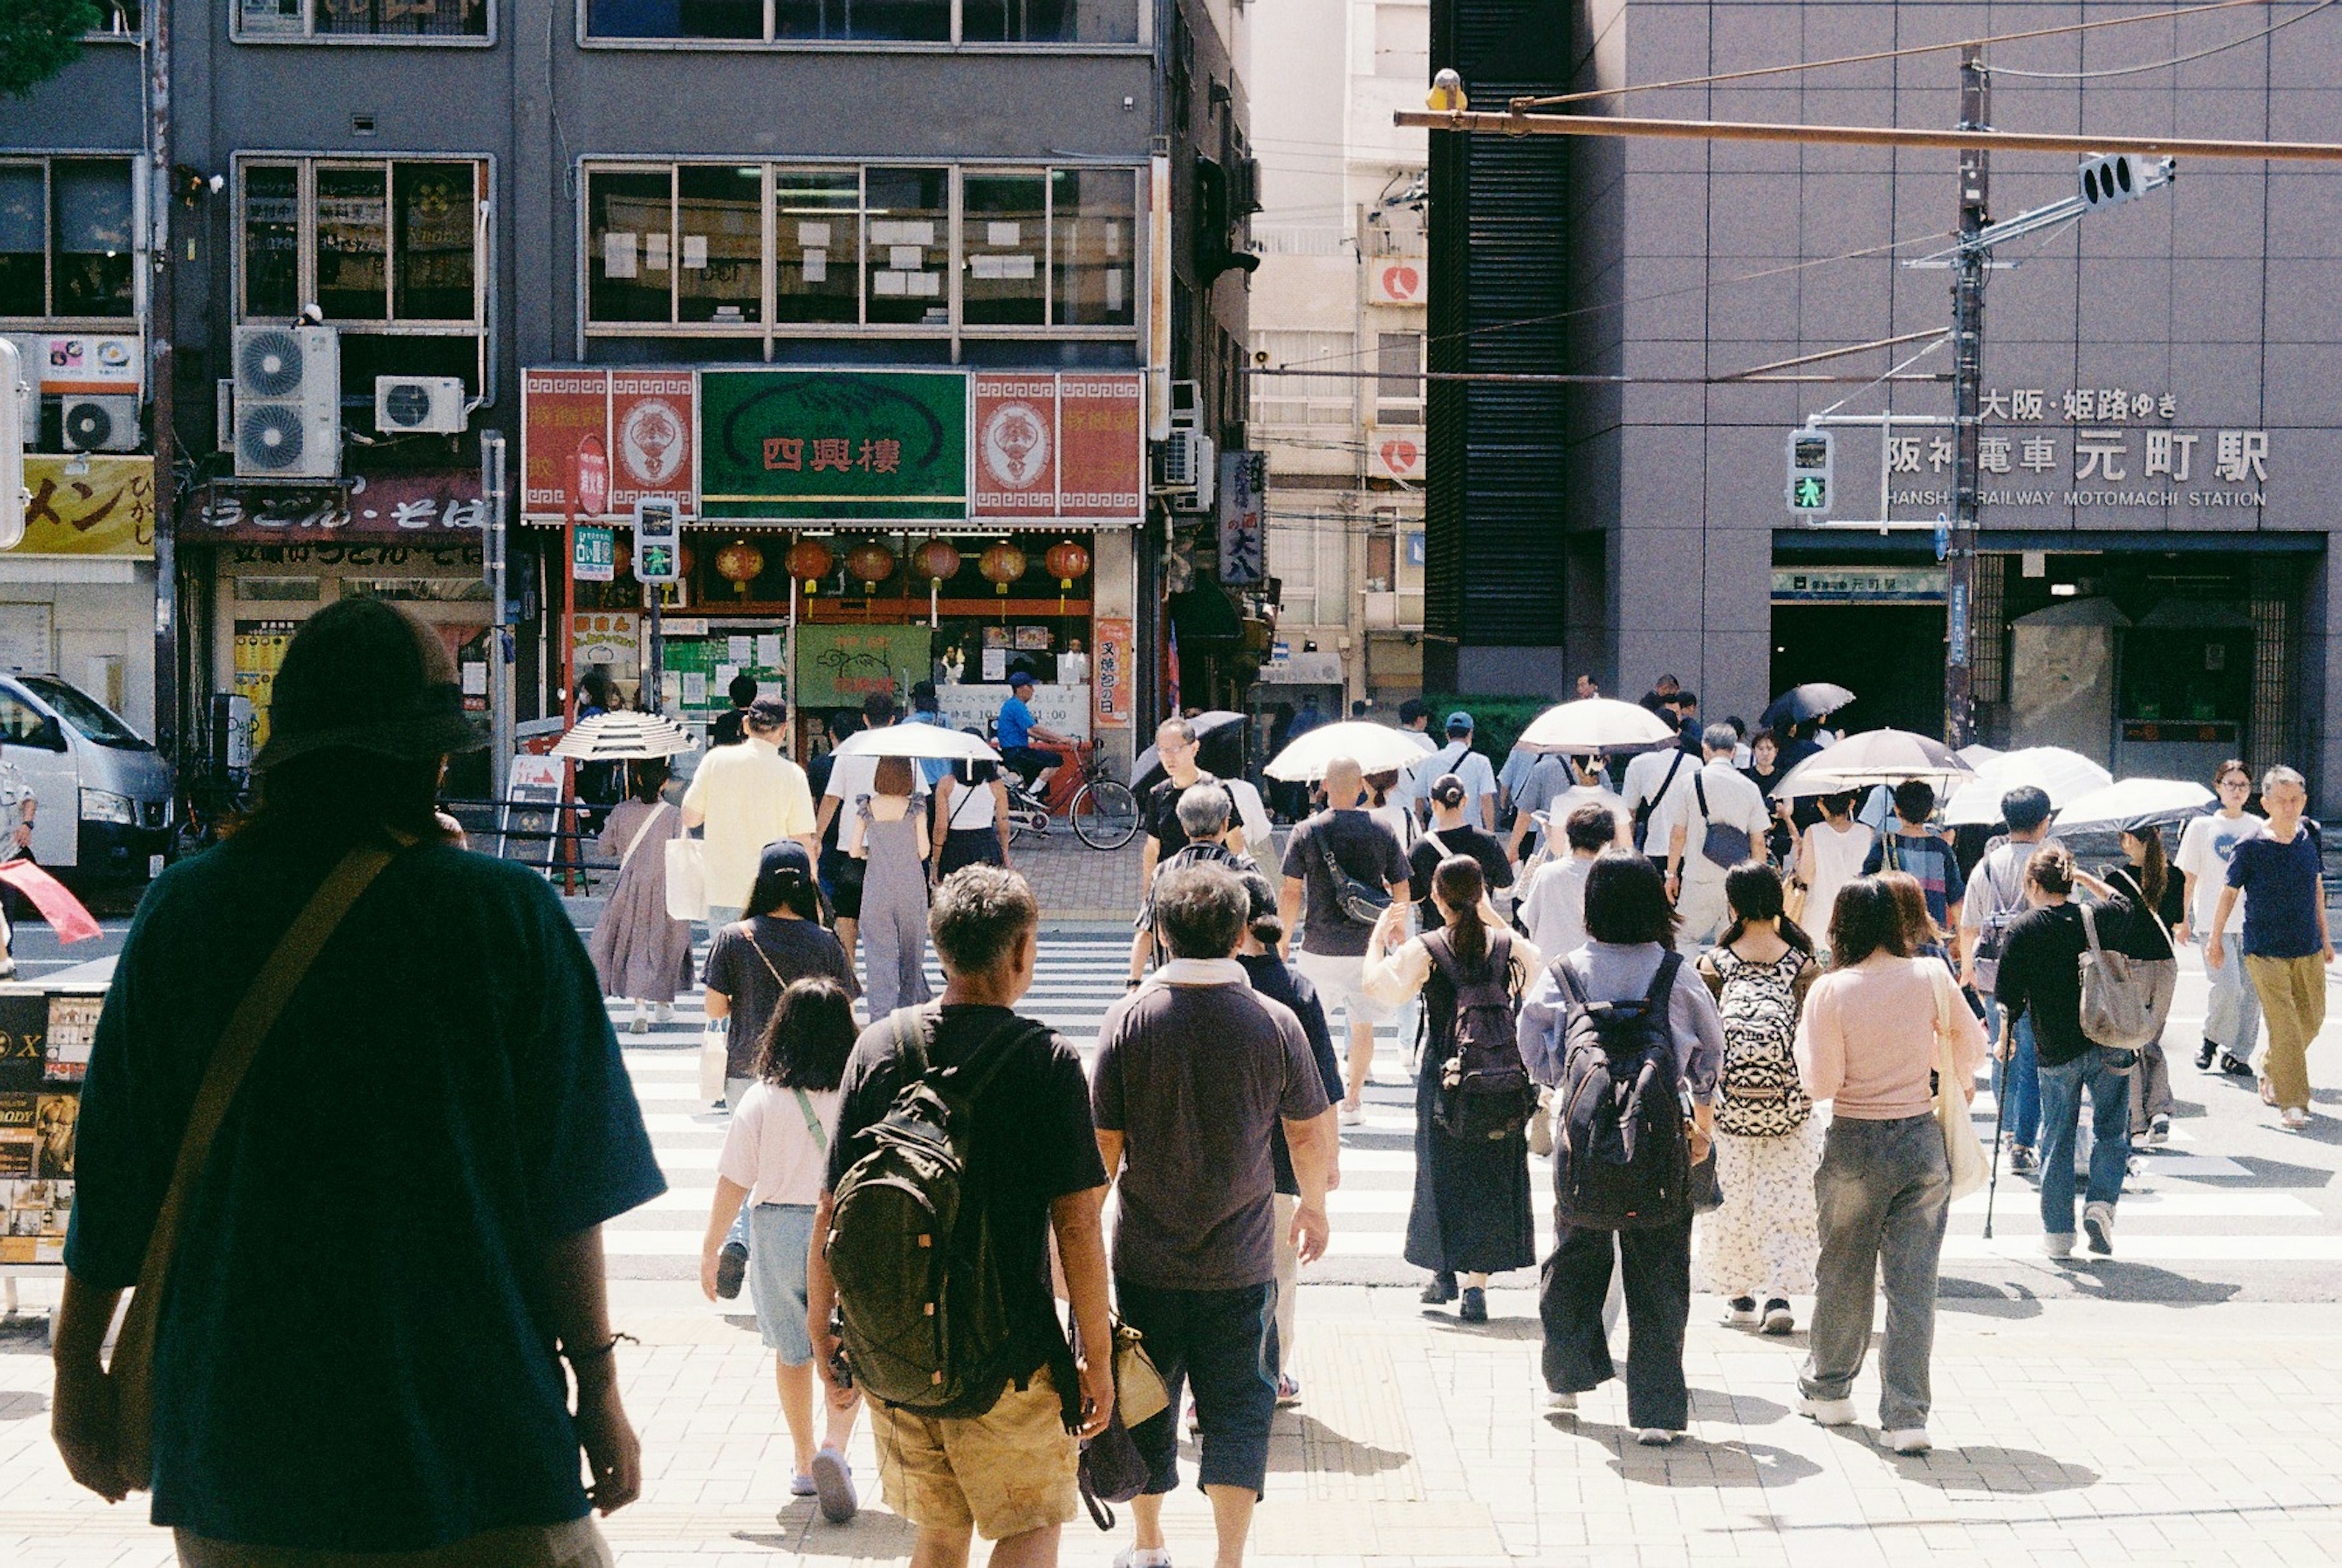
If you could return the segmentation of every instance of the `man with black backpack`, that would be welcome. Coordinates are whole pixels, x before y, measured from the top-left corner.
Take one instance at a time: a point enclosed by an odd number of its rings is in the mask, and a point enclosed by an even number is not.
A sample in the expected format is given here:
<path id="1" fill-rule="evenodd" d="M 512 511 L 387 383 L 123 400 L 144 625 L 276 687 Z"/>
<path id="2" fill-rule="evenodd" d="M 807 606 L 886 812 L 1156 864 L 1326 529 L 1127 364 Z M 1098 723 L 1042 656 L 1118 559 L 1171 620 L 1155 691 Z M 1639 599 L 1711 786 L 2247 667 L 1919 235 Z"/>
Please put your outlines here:
<path id="1" fill-rule="evenodd" d="M 1602 1311 L 1616 1260 L 1621 1264 L 1629 1329 L 1627 1420 L 1640 1443 L 1664 1447 L 1687 1425 L 1688 1396 L 1681 1363 L 1690 1296 L 1691 1169 L 1706 1154 L 1723 1047 L 1722 1023 L 1712 997 L 1670 947 L 1676 922 L 1656 866 L 1641 855 L 1616 850 L 1602 854 L 1587 874 L 1585 912 L 1588 943 L 1546 967 L 1522 1004 L 1519 1050 L 1536 1079 L 1553 1087 L 1556 1246 L 1542 1271 L 1540 1308 L 1545 1332 L 1543 1370 L 1556 1411 L 1576 1411 L 1577 1397 L 1615 1375 Z"/>
<path id="2" fill-rule="evenodd" d="M 941 884 L 930 910 L 930 934 L 948 982 L 939 1004 L 898 1010 L 864 1031 L 846 1068 L 807 1275 L 808 1326 L 816 1364 L 836 1392 L 858 1383 L 870 1399 L 885 1501 L 919 1530 L 916 1563 L 965 1563 L 971 1531 L 995 1543 L 995 1563 L 1053 1563 L 1060 1528 L 1079 1513 L 1076 1441 L 1106 1430 L 1115 1397 L 1110 1365 L 1101 1353 L 1076 1367 L 1054 1304 L 1047 1245 L 1053 1233 L 1083 1345 L 1111 1344 L 1101 1212 L 1106 1187 L 1079 1057 L 1048 1028 L 1011 1011 L 1034 981 L 1039 909 L 1022 876 L 1002 868 L 971 864 Z"/>

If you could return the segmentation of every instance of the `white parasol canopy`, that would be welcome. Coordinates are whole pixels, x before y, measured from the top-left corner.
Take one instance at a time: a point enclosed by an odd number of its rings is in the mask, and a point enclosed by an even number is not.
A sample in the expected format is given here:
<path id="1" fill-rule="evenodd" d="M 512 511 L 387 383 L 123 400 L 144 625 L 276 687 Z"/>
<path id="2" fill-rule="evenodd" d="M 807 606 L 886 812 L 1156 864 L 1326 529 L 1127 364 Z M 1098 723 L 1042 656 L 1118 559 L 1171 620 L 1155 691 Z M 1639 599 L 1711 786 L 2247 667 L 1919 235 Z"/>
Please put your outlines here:
<path id="1" fill-rule="evenodd" d="M 1857 733 L 1799 764 L 1771 792 L 1778 800 L 1819 795 L 1922 778 L 1943 792 L 1973 778 L 1975 771 L 1941 741 L 1914 733 L 1889 728 Z"/>
<path id="2" fill-rule="evenodd" d="M 2055 807 L 2113 783 L 2110 772 L 2088 757 L 2063 747 L 2041 746 L 2005 752 L 1978 762 L 1961 754 L 1977 767 L 1977 777 L 1954 791 L 1944 814 L 1947 825 L 1982 825 L 1999 822 L 2001 796 L 2023 784 L 2042 788 Z"/>
<path id="3" fill-rule="evenodd" d="M 691 750 L 691 736 L 678 722 L 661 714 L 627 711 L 610 711 L 587 718 L 569 729 L 554 746 L 552 755 L 580 762 L 594 762 L 669 757 Z"/>
<path id="4" fill-rule="evenodd" d="M 1309 783 L 1322 779 L 1330 762 L 1345 756 L 1356 760 L 1364 773 L 1406 769 L 1424 759 L 1423 750 L 1403 731 L 1366 721 L 1344 721 L 1314 728 L 1285 747 L 1263 770 L 1267 776 L 1284 781 Z"/>
<path id="5" fill-rule="evenodd" d="M 2123 780 L 2078 796 L 2058 810 L 2054 822 L 2060 831 L 2123 825 L 2135 820 L 2167 821 L 2195 815 L 2212 804 L 2215 795 L 2205 785 L 2190 781 L 2138 778 Z"/>
<path id="6" fill-rule="evenodd" d="M 1521 750 L 1547 754 L 1575 754 L 1641 750 L 1677 743 L 1678 732 L 1663 719 L 1636 703 L 1600 697 L 1571 701 L 1546 710 L 1523 730 L 1516 744 Z"/>
<path id="7" fill-rule="evenodd" d="M 898 723 L 881 727 L 858 731 L 839 744 L 833 754 L 838 756 L 901 757 L 906 759 L 999 762 L 999 754 L 981 737 L 956 728 L 926 723 Z"/>

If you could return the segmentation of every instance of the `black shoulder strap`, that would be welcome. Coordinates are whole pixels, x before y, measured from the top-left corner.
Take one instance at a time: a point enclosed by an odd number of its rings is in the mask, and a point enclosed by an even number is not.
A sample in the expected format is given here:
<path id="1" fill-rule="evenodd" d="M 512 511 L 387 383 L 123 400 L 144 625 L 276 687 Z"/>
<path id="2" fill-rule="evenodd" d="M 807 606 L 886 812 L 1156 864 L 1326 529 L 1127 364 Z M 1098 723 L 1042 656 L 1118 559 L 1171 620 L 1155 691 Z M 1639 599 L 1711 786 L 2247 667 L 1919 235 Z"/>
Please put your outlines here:
<path id="1" fill-rule="evenodd" d="M 1650 1011 L 1663 1014 L 1668 1004 L 1673 985 L 1682 964 L 1682 954 L 1672 949 L 1665 954 L 1645 997 L 1645 1006 Z"/>
<path id="2" fill-rule="evenodd" d="M 1647 818 L 1667 794 L 1685 759 L 1685 754 L 1678 748 L 1656 792 L 1639 804 L 1636 809 L 1639 818 Z"/>
<path id="3" fill-rule="evenodd" d="M 1694 777 L 1696 797 L 1697 801 L 1700 816 L 1705 823 L 1709 817 L 1709 810 L 1705 798 L 1703 768 L 1699 771 L 1696 771 Z"/>
<path id="4" fill-rule="evenodd" d="M 1583 1008 L 1591 1005 L 1567 962 L 1567 954 L 1553 959 L 1548 968 L 1568 1004 Z"/>
<path id="5" fill-rule="evenodd" d="M 1446 933 L 1443 929 L 1425 933 L 1419 939 L 1439 972 L 1448 982 L 1452 988 L 1459 988 L 1463 983 L 1458 964 Z"/>

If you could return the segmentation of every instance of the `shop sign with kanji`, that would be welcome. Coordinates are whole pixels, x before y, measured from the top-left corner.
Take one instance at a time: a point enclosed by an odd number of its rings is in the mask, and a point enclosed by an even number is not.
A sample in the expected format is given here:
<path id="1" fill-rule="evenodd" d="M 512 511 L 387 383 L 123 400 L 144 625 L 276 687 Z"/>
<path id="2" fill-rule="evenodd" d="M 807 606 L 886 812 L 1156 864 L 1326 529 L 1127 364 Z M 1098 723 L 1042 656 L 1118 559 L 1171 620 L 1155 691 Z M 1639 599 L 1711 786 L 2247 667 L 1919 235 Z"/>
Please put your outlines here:
<path id="1" fill-rule="evenodd" d="M 485 527 L 488 514 L 476 469 L 362 476 L 345 488 L 284 487 L 220 484 L 200 492 L 181 526 L 182 539 L 249 543 L 404 540 L 415 543 L 459 539 L 476 544 Z"/>
<path id="2" fill-rule="evenodd" d="M 841 521 L 960 520 L 967 516 L 969 497 L 968 376 L 963 372 L 759 369 L 702 371 L 699 426 L 702 514 L 709 519 Z"/>

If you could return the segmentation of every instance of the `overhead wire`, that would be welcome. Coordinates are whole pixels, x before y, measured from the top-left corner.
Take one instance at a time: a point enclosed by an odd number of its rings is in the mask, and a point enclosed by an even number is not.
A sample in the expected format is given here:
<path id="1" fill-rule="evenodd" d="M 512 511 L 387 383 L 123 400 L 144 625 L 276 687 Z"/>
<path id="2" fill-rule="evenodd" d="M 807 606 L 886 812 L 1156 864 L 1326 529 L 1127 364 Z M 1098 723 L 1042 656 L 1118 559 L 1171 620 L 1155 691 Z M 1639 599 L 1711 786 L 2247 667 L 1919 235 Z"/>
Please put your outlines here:
<path id="1" fill-rule="evenodd" d="M 2079 81 L 2121 77 L 2166 69 L 2208 57 L 2260 40 L 2333 6 L 2338 0 L 2317 0 L 2317 4 L 2248 35 L 2168 59 L 2139 65 L 2077 71 L 2037 71 L 1994 65 L 1988 68 L 1989 75 L 2035 80 Z"/>

